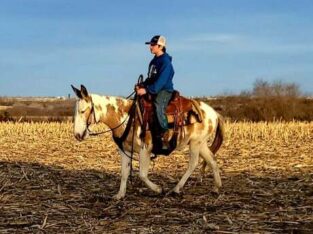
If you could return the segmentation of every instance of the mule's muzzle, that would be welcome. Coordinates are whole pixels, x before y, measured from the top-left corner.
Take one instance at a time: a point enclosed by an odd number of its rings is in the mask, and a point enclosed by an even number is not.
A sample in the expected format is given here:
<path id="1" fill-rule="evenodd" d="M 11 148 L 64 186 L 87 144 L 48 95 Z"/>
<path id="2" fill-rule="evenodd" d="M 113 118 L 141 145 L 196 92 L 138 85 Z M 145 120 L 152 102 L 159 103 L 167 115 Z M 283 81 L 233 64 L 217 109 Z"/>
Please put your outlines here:
<path id="1" fill-rule="evenodd" d="M 82 141 L 83 140 L 80 134 L 75 134 L 75 138 L 79 141 Z"/>
<path id="2" fill-rule="evenodd" d="M 84 140 L 85 136 L 86 138 L 87 132 L 88 131 L 84 131 L 83 134 L 75 133 L 75 138 L 79 141 L 80 141 Z"/>

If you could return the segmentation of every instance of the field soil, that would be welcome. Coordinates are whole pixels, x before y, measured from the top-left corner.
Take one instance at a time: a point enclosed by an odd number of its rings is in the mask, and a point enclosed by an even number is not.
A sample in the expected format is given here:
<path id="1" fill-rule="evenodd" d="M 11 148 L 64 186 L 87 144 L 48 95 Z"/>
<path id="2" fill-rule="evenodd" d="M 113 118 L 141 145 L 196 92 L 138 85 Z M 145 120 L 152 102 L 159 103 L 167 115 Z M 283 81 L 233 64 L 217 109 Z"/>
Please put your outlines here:
<path id="1" fill-rule="evenodd" d="M 203 176 L 198 167 L 187 182 L 180 195 L 164 194 L 158 195 L 146 188 L 138 176 L 138 162 L 134 161 L 133 175 L 128 184 L 126 198 L 120 201 L 113 200 L 112 196 L 118 192 L 120 180 L 120 159 L 110 134 L 94 137 L 81 142 L 74 140 L 72 123 L 0 123 L 0 233 L 220 233 L 313 233 L 313 164 L 312 155 L 313 123 L 226 123 L 226 140 L 217 155 L 217 159 L 221 172 L 223 186 L 219 194 L 213 193 L 213 178 L 209 169 Z M 151 164 L 150 179 L 159 184 L 168 192 L 175 186 L 187 168 L 188 156 L 188 148 L 168 156 L 160 156 Z M 98 126 L 98 130 L 103 130 L 104 126 Z"/>

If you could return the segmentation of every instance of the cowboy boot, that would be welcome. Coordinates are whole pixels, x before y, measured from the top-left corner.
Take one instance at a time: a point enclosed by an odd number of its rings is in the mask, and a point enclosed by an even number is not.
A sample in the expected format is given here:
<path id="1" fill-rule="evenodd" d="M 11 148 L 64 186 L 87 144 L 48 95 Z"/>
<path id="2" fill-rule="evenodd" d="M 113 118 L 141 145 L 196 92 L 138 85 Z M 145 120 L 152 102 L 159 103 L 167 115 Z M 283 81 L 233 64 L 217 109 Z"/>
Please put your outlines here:
<path id="1" fill-rule="evenodd" d="M 153 144 L 154 144 L 153 146 L 154 152 L 157 152 L 161 154 L 163 153 L 163 151 L 168 149 L 164 143 L 163 144 L 164 138 L 163 139 L 165 131 L 164 129 L 163 131 L 163 129 L 159 127 L 160 128 L 155 128 L 154 131 L 154 139 Z"/>

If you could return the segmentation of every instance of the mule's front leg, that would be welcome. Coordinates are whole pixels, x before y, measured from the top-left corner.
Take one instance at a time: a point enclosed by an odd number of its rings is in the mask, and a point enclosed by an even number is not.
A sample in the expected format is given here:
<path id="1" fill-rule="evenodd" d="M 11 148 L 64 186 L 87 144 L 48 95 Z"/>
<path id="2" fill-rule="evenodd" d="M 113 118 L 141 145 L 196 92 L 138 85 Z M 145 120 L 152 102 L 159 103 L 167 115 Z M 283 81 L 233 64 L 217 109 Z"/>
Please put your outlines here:
<path id="1" fill-rule="evenodd" d="M 139 175 L 142 181 L 151 189 L 157 193 L 161 193 L 162 192 L 162 188 L 151 181 L 149 180 L 148 175 L 149 168 L 150 164 L 150 152 L 144 147 L 143 147 L 140 152 L 140 157 L 139 161 L 140 171 Z"/>
<path id="2" fill-rule="evenodd" d="M 131 161 L 130 158 L 121 151 L 119 151 L 119 152 L 121 156 L 121 179 L 119 192 L 114 196 L 114 199 L 119 200 L 125 197 L 126 192 L 127 182 L 130 172 L 130 165 Z"/>
<path id="3" fill-rule="evenodd" d="M 178 183 L 173 190 L 173 192 L 178 193 L 179 193 L 181 188 L 183 188 L 183 187 L 187 180 L 193 172 L 197 165 L 198 165 L 199 155 L 199 148 L 201 144 L 200 142 L 191 142 L 190 145 L 190 157 L 187 171 L 185 173 L 181 179 Z"/>

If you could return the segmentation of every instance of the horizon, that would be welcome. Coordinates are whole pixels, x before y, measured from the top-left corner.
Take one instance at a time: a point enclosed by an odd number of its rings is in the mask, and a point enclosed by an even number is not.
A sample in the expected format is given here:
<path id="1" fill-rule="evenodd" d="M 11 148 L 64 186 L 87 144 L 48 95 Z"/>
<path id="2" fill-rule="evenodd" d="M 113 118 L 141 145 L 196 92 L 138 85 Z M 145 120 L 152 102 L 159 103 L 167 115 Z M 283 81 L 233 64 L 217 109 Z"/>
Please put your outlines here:
<path id="1" fill-rule="evenodd" d="M 127 2 L 117 1 L 112 2 L 95 0 L 88 3 L 80 0 L 76 1 L 47 0 L 43 2 L 36 0 L 23 1 L 19 0 L 4 0 L 0 10 L 0 50 L 0 96 L 9 96 L 52 97 L 73 95 L 70 85 L 84 84 L 90 92 L 115 96 L 126 96 L 131 93 L 139 75 L 143 73 L 146 78 L 148 64 L 152 57 L 144 42 L 150 40 L 153 35 L 160 34 L 166 36 L 168 53 L 172 56 L 175 71 L 174 86 L 184 96 L 216 96 L 224 94 L 237 94 L 247 90 L 251 90 L 256 79 L 262 79 L 269 82 L 278 81 L 297 84 L 303 93 L 312 95 L 313 85 L 313 31 L 311 25 L 313 18 L 313 2 L 308 0 L 297 1 L 289 0 L 284 1 L 274 0 L 239 0 L 235 2 L 223 1 L 196 1 L 191 4 L 187 0 L 160 1 L 161 9 L 144 1 Z"/>

